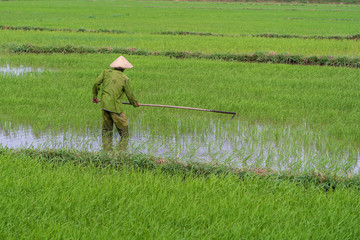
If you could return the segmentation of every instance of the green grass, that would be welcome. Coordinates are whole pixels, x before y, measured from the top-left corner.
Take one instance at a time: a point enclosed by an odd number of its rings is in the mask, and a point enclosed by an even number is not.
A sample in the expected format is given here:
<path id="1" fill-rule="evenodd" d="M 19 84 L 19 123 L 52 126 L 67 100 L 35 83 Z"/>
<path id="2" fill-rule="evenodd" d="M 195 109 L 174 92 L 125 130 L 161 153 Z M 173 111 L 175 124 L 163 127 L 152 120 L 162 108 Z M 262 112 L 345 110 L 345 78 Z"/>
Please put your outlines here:
<path id="1" fill-rule="evenodd" d="M 169 175 L 156 171 L 137 171 L 126 168 L 120 170 L 75 166 L 68 164 L 60 164 L 48 163 L 24 156 L 0 155 L 1 182 L 0 187 L 0 237 L 6 239 L 67 239 L 71 238 L 114 239 L 184 239 L 229 239 L 234 238 L 255 239 L 353 239 L 359 236 L 360 198 L 358 190 L 351 188 L 340 188 L 335 191 L 324 192 L 311 183 L 306 189 L 288 181 L 272 181 L 256 177 L 246 178 L 242 181 L 232 176 L 220 177 L 212 175 L 206 178 L 190 176 L 184 179 L 182 174 Z"/>
<path id="2" fill-rule="evenodd" d="M 49 27 L 62 28 L 107 29 L 115 29 L 133 32 L 149 33 L 153 32 L 174 31 L 210 32 L 228 34 L 258 34 L 266 33 L 312 35 L 340 35 L 359 34 L 358 26 L 360 5 L 329 5 L 279 4 L 223 3 L 155 1 L 124 1 L 118 2 L 96 1 L 3 1 L 0 4 L 1 11 L 0 20 L 1 25 Z"/>

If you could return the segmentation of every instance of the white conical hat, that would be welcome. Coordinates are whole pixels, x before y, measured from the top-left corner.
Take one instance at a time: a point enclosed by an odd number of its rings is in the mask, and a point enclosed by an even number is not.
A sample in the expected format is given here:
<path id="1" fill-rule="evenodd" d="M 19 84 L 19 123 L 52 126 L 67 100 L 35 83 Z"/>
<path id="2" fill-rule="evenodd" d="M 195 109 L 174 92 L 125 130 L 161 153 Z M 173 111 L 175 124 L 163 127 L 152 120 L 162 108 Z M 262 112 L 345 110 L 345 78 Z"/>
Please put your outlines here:
<path id="1" fill-rule="evenodd" d="M 122 56 L 118 57 L 113 63 L 111 63 L 110 67 L 116 68 L 129 69 L 133 67 L 133 65 L 129 62 Z"/>

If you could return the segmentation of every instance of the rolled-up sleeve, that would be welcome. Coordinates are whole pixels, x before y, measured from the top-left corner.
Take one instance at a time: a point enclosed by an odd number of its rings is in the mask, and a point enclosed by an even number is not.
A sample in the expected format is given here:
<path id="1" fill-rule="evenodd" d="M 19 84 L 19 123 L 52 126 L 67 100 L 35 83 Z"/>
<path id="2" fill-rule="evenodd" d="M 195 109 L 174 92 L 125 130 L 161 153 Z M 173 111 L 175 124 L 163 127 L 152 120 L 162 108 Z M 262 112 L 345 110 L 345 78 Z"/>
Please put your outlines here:
<path id="1" fill-rule="evenodd" d="M 137 107 L 137 100 L 136 100 L 134 95 L 131 90 L 130 85 L 129 79 L 126 79 L 125 82 L 124 91 L 130 103 L 135 107 Z"/>

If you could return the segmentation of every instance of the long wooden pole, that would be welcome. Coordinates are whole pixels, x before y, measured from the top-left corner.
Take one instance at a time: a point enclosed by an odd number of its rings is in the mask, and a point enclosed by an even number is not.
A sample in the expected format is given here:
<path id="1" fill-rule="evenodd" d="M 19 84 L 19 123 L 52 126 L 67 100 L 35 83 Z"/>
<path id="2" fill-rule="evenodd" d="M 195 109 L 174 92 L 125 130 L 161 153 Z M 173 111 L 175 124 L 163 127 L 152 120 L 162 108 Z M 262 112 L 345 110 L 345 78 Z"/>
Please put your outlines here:
<path id="1" fill-rule="evenodd" d="M 164 105 L 152 104 L 139 104 L 139 106 L 159 107 L 168 108 L 185 109 L 190 110 L 203 111 L 208 112 L 212 112 L 226 114 L 231 114 L 233 115 L 231 119 L 235 118 L 236 112 L 231 112 L 215 110 L 206 109 L 196 108 L 187 107 L 179 106 Z M 130 105 L 132 105 L 131 104 L 127 102 L 123 102 L 123 104 Z"/>

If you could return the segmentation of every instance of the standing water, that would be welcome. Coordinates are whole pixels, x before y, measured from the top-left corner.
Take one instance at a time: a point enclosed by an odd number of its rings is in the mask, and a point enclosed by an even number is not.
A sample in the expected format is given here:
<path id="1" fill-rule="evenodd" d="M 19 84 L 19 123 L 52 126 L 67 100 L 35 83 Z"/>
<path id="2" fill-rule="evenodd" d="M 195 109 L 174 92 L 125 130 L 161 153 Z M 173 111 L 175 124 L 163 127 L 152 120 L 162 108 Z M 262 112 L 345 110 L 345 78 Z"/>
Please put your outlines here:
<path id="1" fill-rule="evenodd" d="M 0 73 L 4 74 L 5 75 L 14 75 L 18 76 L 25 73 L 42 73 L 44 70 L 40 68 L 37 68 L 35 69 L 31 67 L 26 67 L 21 65 L 18 67 L 12 67 L 8 64 L 5 66 L 0 67 Z"/>
<path id="2" fill-rule="evenodd" d="M 161 136 L 155 135 L 149 131 L 136 128 L 131 129 L 128 151 L 132 153 L 141 153 L 184 161 L 199 161 L 226 164 L 234 167 L 245 168 L 261 167 L 274 169 L 279 171 L 283 170 L 304 171 L 310 170 L 329 171 L 335 171 L 339 174 L 343 175 L 360 173 L 360 155 L 358 149 L 342 149 L 322 141 L 327 138 L 321 137 L 313 131 L 305 127 L 275 127 L 263 125 L 251 125 L 239 122 L 237 127 L 228 132 L 226 126 L 220 127 L 216 124 L 209 131 L 200 133 L 195 131 L 192 133 Z M 54 134 L 36 132 L 29 128 L 19 126 L 16 130 L 0 130 L 0 146 L 12 148 L 59 148 L 84 150 L 97 152 L 101 150 L 101 131 L 89 132 L 81 134 L 69 130 Z M 119 140 L 118 134 L 114 132 L 114 147 Z M 3 129 L 12 129 L 11 124 L 7 123 Z"/>

